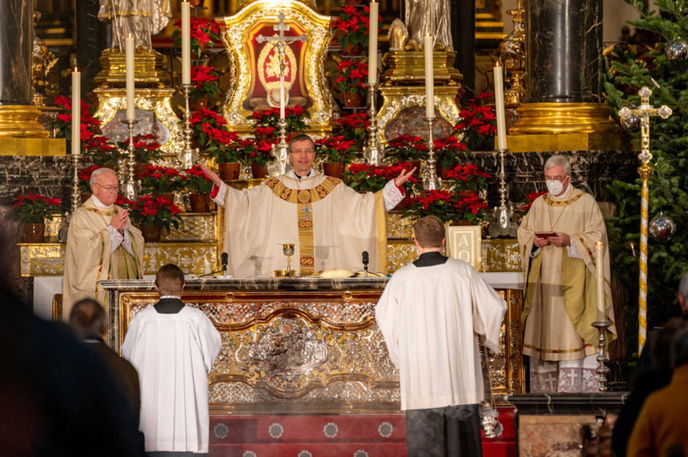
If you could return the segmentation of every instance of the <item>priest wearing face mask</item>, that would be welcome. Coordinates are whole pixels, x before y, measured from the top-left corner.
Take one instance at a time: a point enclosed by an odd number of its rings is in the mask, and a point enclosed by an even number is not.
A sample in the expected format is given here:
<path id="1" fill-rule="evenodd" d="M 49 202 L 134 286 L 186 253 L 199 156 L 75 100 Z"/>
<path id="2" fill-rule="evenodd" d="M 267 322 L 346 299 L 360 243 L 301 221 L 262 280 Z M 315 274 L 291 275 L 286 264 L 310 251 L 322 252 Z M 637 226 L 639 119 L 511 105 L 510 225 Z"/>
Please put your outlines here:
<path id="1" fill-rule="evenodd" d="M 614 318 L 611 298 L 609 257 L 604 219 L 593 196 L 573 186 L 568 158 L 556 154 L 547 160 L 544 167 L 544 175 L 548 193 L 536 198 L 518 230 L 518 239 L 522 257 L 526 285 L 524 305 L 521 322 L 524 326 L 523 353 L 530 357 L 530 392 L 596 392 L 599 388 L 595 375 L 598 332 L 591 324 L 597 320 L 595 242 L 604 242 L 604 260 L 603 264 L 606 319 L 612 323 L 608 341 L 615 335 Z"/>

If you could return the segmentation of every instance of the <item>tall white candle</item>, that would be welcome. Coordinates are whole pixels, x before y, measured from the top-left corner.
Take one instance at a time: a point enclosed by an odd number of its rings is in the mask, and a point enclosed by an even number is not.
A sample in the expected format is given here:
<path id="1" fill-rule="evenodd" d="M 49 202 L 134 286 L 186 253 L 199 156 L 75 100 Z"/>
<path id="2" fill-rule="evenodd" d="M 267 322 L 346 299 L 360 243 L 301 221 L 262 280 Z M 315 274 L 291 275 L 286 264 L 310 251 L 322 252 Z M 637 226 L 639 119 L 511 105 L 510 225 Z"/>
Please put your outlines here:
<path id="1" fill-rule="evenodd" d="M 182 54 L 182 84 L 191 84 L 191 76 L 190 37 L 190 3 L 184 0 L 181 4 L 181 30 L 182 46 L 181 50 Z"/>
<path id="2" fill-rule="evenodd" d="M 125 38 L 126 78 L 126 100 L 127 120 L 135 120 L 135 49 L 134 38 L 131 34 Z"/>
<path id="3" fill-rule="evenodd" d="M 604 321 L 605 319 L 604 287 L 604 243 L 600 241 L 595 242 L 596 252 L 596 268 L 597 302 L 597 321 Z"/>
<path id="4" fill-rule="evenodd" d="M 497 130 L 497 135 L 498 149 L 502 150 L 507 150 L 506 133 L 506 127 L 504 103 L 503 74 L 503 69 L 498 60 L 494 68 L 495 101 L 496 108 Z"/>
<path id="5" fill-rule="evenodd" d="M 433 51 L 434 44 L 433 43 L 433 37 L 429 34 L 424 37 L 425 74 L 425 83 L 426 105 L 426 117 L 429 119 L 435 119 L 434 93 L 434 74 Z"/>
<path id="6" fill-rule="evenodd" d="M 72 105 L 71 132 L 71 155 L 80 155 L 80 117 L 80 106 L 81 74 L 76 67 L 75 67 L 72 73 L 72 95 L 71 99 Z"/>
<path id="7" fill-rule="evenodd" d="M 368 71 L 368 83 L 372 85 L 377 83 L 377 66 L 378 44 L 378 19 L 379 3 L 372 0 L 370 4 L 369 27 L 369 48 Z"/>

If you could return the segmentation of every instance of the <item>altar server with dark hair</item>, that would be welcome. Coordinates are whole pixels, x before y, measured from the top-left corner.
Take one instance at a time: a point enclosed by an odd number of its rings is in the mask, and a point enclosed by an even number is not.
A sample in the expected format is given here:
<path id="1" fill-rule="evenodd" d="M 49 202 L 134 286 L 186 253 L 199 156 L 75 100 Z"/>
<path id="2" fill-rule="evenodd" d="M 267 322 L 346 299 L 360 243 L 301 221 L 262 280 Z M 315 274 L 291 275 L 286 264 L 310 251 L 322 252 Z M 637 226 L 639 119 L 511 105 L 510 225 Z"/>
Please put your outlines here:
<path id="1" fill-rule="evenodd" d="M 185 305 L 180 299 L 185 282 L 183 273 L 176 265 L 168 264 L 160 268 L 156 275 L 156 283 L 160 296 L 159 302 L 138 312 L 131 321 L 122 348 L 123 353 L 138 370 L 141 383 L 141 429 L 145 436 L 146 452 L 152 456 L 158 455 L 195 456 L 208 453 L 209 438 L 208 375 L 221 347 L 221 336 L 210 320 L 202 311 Z"/>
<path id="2" fill-rule="evenodd" d="M 396 272 L 387 285 L 376 307 L 376 321 L 384 336 L 391 359 L 399 370 L 400 378 L 401 409 L 406 412 L 408 457 L 480 456 L 482 454 L 478 405 L 484 398 L 483 380 L 479 354 L 479 341 L 494 352 L 499 352 L 498 339 L 506 304 L 468 263 L 441 255 L 445 242 L 445 226 L 436 216 L 429 216 L 419 220 L 414 226 L 415 245 L 420 258 Z"/>

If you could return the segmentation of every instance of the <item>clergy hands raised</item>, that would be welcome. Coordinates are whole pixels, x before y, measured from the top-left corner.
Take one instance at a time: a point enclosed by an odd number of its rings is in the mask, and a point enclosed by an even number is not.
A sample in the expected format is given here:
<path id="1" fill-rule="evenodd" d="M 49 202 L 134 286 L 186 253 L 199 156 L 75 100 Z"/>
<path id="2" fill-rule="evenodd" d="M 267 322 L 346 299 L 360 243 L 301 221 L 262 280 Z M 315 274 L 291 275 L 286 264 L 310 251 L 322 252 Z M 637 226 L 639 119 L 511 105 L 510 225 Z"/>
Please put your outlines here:
<path id="1" fill-rule="evenodd" d="M 205 165 L 200 165 L 201 169 L 206 176 L 206 177 L 212 181 L 215 186 L 220 187 L 223 182 L 221 178 L 214 172 L 211 170 Z"/>
<path id="2" fill-rule="evenodd" d="M 416 166 L 413 169 L 407 172 L 404 169 L 394 180 L 394 182 L 397 187 L 400 187 L 410 179 L 413 174 L 416 170 Z"/>
<path id="3" fill-rule="evenodd" d="M 111 218 L 110 225 L 119 232 L 123 233 L 124 229 L 129 222 L 129 210 L 122 210 L 117 213 Z"/>

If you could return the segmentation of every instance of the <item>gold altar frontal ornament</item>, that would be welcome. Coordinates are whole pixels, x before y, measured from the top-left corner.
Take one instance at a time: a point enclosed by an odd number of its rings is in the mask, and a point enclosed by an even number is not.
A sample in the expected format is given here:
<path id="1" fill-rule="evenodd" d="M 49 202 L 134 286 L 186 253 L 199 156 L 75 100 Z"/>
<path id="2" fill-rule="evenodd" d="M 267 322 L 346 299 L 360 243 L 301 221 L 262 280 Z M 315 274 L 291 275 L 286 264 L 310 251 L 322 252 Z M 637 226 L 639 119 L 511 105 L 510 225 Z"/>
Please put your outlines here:
<path id="1" fill-rule="evenodd" d="M 30 105 L 4 105 L 0 107 L 0 138 L 9 138 L 13 137 L 28 138 L 49 138 L 49 132 L 37 121 L 42 112 L 38 107 Z"/>
<path id="2" fill-rule="evenodd" d="M 292 0 L 276 3 L 270 0 L 257 0 L 250 2 L 245 2 L 243 8 L 233 16 L 217 18 L 221 31 L 221 36 L 229 57 L 230 86 L 222 110 L 228 129 L 243 133 L 252 132 L 251 112 L 261 109 L 275 107 L 275 97 L 269 94 L 274 85 L 263 82 L 274 80 L 279 71 L 275 64 L 274 52 L 264 53 L 264 49 L 274 45 L 270 43 L 257 44 L 256 39 L 259 35 L 272 36 L 276 34 L 274 27 L 279 21 L 278 16 L 282 12 L 285 16 L 285 23 L 290 28 L 284 35 L 288 37 L 306 35 L 306 41 L 291 44 L 288 62 L 293 69 L 292 84 L 287 86 L 287 106 L 301 105 L 311 114 L 307 124 L 307 132 L 320 137 L 331 131 L 334 102 L 326 82 L 324 61 L 327 54 L 331 37 L 329 16 L 320 15 L 305 3 Z"/>
<path id="3" fill-rule="evenodd" d="M 136 117 L 139 121 L 134 128 L 134 135 L 145 134 L 155 134 L 165 157 L 165 164 L 171 166 L 177 166 L 177 157 L 182 151 L 184 146 L 183 135 L 179 119 L 174 112 L 171 105 L 171 98 L 175 91 L 171 89 L 157 88 L 140 88 L 136 87 L 135 94 Z M 101 121 L 102 130 L 105 135 L 113 141 L 122 142 L 128 140 L 128 128 L 122 121 L 126 119 L 126 92 L 124 88 L 105 88 L 101 87 L 94 90 L 98 98 L 99 106 L 94 116 Z"/>
<path id="4" fill-rule="evenodd" d="M 384 102 L 377 114 L 379 140 L 384 144 L 402 134 L 416 135 L 424 138 L 428 138 L 427 123 L 425 119 L 424 55 L 423 51 L 391 51 L 385 54 L 382 62 L 387 68 L 382 75 L 382 84 L 378 87 Z M 435 50 L 433 63 L 435 86 L 435 105 L 437 118 L 433 124 L 433 136 L 438 139 L 448 136 L 453 132 L 455 124 L 460 121 L 460 112 L 456 100 L 461 88 L 460 81 L 463 75 L 451 65 L 456 55 L 454 51 Z"/>
<path id="5" fill-rule="evenodd" d="M 138 48 L 135 54 L 135 65 L 134 74 L 137 85 L 144 84 L 160 87 L 165 87 L 165 83 L 169 83 L 169 76 L 168 72 L 163 70 L 165 66 L 165 60 L 163 55 L 155 51 Z M 125 53 L 115 49 L 106 49 L 101 54 L 100 61 L 102 69 L 94 79 L 94 82 L 98 83 L 103 88 L 115 86 L 123 86 L 126 81 L 126 60 Z"/>
<path id="6" fill-rule="evenodd" d="M 518 108 L 519 120 L 509 129 L 508 142 L 510 152 L 531 152 L 589 150 L 619 150 L 622 146 L 620 130 L 617 124 L 611 119 L 608 105 L 601 103 L 521 103 Z"/>

